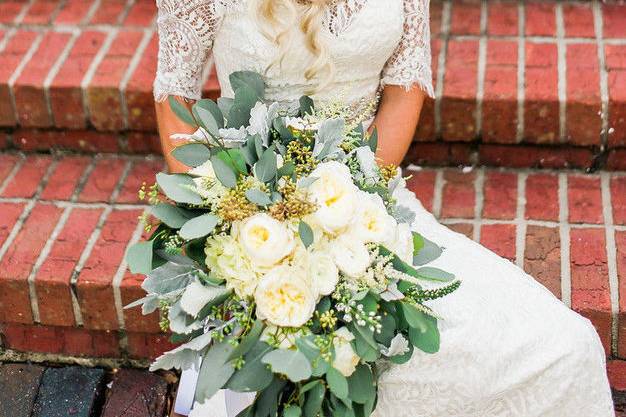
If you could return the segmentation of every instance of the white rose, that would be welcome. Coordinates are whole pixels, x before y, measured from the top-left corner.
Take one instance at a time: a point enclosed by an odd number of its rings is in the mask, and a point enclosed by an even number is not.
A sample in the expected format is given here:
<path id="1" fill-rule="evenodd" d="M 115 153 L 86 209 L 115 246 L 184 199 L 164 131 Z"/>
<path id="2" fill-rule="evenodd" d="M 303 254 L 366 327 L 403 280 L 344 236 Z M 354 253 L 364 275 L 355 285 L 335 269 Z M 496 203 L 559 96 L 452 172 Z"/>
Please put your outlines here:
<path id="1" fill-rule="evenodd" d="M 255 292 L 255 298 L 257 305 L 257 316 L 277 326 L 284 327 L 299 327 L 303 325 L 312 317 L 316 304 L 316 297 L 305 281 L 301 278 L 302 274 L 301 270 L 282 265 L 269 270 L 261 280 Z"/>
<path id="2" fill-rule="evenodd" d="M 366 270 L 371 264 L 370 255 L 364 243 L 355 239 L 351 236 L 347 235 L 342 235 L 330 243 L 331 247 L 331 252 L 333 259 L 339 270 L 348 276 L 355 278 L 364 274 Z"/>
<path id="3" fill-rule="evenodd" d="M 322 252 L 314 252 L 310 255 L 310 271 L 312 284 L 318 295 L 329 295 L 334 291 L 339 279 L 339 271 L 330 253 Z"/>
<path id="4" fill-rule="evenodd" d="M 335 350 L 335 357 L 333 361 L 332 366 L 336 369 L 343 375 L 347 377 L 353 374 L 360 360 L 359 356 L 354 351 L 350 342 L 354 340 L 354 336 L 345 326 L 335 331 L 335 336 L 333 343 Z"/>
<path id="5" fill-rule="evenodd" d="M 228 288 L 234 289 L 237 294 L 242 297 L 251 296 L 254 292 L 259 279 L 258 274 L 253 270 L 249 259 L 245 254 L 242 247 L 233 237 L 218 235 L 208 239 L 205 249 L 206 258 L 205 262 L 209 269 L 219 277 L 226 280 Z"/>
<path id="6" fill-rule="evenodd" d="M 317 223 L 328 233 L 335 234 L 343 229 L 349 224 L 353 217 L 358 204 L 357 195 L 358 188 L 354 185 L 348 168 L 344 165 L 335 161 L 331 161 L 320 164 L 310 175 L 313 178 L 317 178 L 308 188 L 309 194 L 311 198 L 318 206 L 317 210 L 312 214 L 313 221 Z"/>
<path id="7" fill-rule="evenodd" d="M 414 247 L 413 242 L 413 235 L 409 224 L 405 223 L 401 223 L 396 226 L 392 239 L 384 243 L 385 247 L 391 251 L 404 261 L 412 265 Z"/>
<path id="8" fill-rule="evenodd" d="M 195 177 L 203 177 L 216 178 L 216 176 L 210 160 L 207 161 L 200 165 L 189 170 L 188 174 Z"/>
<path id="9" fill-rule="evenodd" d="M 359 207 L 350 231 L 357 239 L 367 243 L 381 243 L 387 241 L 394 236 L 396 225 L 395 219 L 389 215 L 382 199 L 378 194 L 374 194 L 361 191 L 358 193 Z"/>
<path id="10" fill-rule="evenodd" d="M 284 224 L 264 213 L 259 213 L 243 221 L 241 225 L 238 229 L 238 239 L 245 251 L 248 255 L 252 263 L 260 267 L 271 267 L 277 264 L 287 256 L 291 254 L 295 246 L 294 234 Z"/>

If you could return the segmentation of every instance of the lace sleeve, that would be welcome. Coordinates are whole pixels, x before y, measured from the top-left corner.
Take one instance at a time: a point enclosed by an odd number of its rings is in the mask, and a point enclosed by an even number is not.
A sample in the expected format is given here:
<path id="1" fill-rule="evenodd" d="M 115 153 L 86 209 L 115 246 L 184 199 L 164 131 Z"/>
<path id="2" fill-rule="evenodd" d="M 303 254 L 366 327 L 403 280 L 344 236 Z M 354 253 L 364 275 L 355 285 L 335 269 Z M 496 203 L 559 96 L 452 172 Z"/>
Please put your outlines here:
<path id="1" fill-rule="evenodd" d="M 199 99 L 201 95 L 202 75 L 211 50 L 215 34 L 221 22 L 223 15 L 223 8 L 219 0 L 157 0 L 158 13 L 157 26 L 159 38 L 158 66 L 153 88 L 154 97 L 156 101 L 164 101 L 170 94 L 191 99 Z"/>
<path id="2" fill-rule="evenodd" d="M 393 54 L 387 62 L 383 70 L 381 84 L 403 85 L 407 90 L 415 84 L 431 97 L 435 97 L 432 82 L 429 15 L 429 0 L 404 0 L 404 32 L 400 41 Z"/>

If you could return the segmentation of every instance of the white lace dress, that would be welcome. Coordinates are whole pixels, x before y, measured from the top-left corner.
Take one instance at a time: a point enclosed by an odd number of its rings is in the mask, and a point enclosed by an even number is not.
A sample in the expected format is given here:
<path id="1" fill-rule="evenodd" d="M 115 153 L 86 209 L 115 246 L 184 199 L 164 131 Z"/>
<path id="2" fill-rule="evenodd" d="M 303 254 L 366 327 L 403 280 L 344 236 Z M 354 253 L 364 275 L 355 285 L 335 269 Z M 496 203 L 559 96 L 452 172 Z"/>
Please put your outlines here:
<path id="1" fill-rule="evenodd" d="M 446 319 L 440 321 L 441 351 L 431 356 L 417 351 L 409 363 L 391 368 L 382 375 L 379 388 L 379 400 L 375 415 L 381 417 L 606 417 L 614 415 L 605 368 L 605 355 L 598 336 L 589 321 L 571 311 L 547 290 L 516 266 L 463 236 L 438 223 L 410 192 L 398 197 L 418 213 L 414 226 L 417 231 L 446 248 L 444 255 L 435 263 L 463 278 L 462 287 L 452 295 L 433 303 L 434 309 Z M 282 68 L 269 66 L 276 58 L 276 47 L 261 32 L 242 0 L 159 0 L 158 26 L 160 38 L 159 67 L 154 87 L 156 99 L 177 95 L 193 99 L 199 98 L 207 64 L 212 53 L 223 95 L 232 94 L 227 75 L 236 70 L 254 70 L 265 74 L 271 100 L 295 100 L 313 86 L 303 75 L 309 58 L 302 39 L 294 39 L 292 49 Z M 329 88 L 315 95 L 316 100 L 328 100 L 340 93 L 343 100 L 357 104 L 363 100 L 371 100 L 387 84 L 419 87 L 432 96 L 428 0 L 340 0 L 326 10 L 324 36 L 330 47 L 336 73 Z M 205 417 L 219 416 L 220 410 L 213 408 Z"/>

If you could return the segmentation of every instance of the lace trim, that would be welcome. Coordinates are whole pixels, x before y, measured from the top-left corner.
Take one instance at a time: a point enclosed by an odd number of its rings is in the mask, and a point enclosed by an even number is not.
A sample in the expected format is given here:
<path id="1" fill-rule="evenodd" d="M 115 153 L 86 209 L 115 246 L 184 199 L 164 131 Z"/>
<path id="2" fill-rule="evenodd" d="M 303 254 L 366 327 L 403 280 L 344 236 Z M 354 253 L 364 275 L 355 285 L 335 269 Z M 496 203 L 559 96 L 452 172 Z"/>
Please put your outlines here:
<path id="1" fill-rule="evenodd" d="M 405 18 L 403 35 L 400 42 L 384 68 L 380 86 L 389 85 L 401 85 L 407 90 L 416 85 L 434 99 L 434 92 L 432 81 L 430 38 L 429 15 L 429 0 L 404 0 L 404 6 Z"/>

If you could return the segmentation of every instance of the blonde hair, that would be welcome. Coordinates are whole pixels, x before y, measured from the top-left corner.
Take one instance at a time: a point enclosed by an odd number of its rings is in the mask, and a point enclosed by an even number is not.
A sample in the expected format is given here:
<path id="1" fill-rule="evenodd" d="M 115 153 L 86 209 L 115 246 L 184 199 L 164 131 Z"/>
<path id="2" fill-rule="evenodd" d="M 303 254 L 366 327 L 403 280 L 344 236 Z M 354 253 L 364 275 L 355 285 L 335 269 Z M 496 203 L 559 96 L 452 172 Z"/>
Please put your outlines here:
<path id="1" fill-rule="evenodd" d="M 318 76 L 319 80 L 314 92 L 320 90 L 330 82 L 333 76 L 334 68 L 328 46 L 321 38 L 321 33 L 323 26 L 322 18 L 326 7 L 336 0 L 254 0 L 250 2 L 251 11 L 256 19 L 264 35 L 278 46 L 278 56 L 268 69 L 275 65 L 281 66 L 291 46 L 293 28 L 298 28 L 304 36 L 306 47 L 312 56 L 312 60 L 304 73 L 305 79 L 310 80 Z"/>

